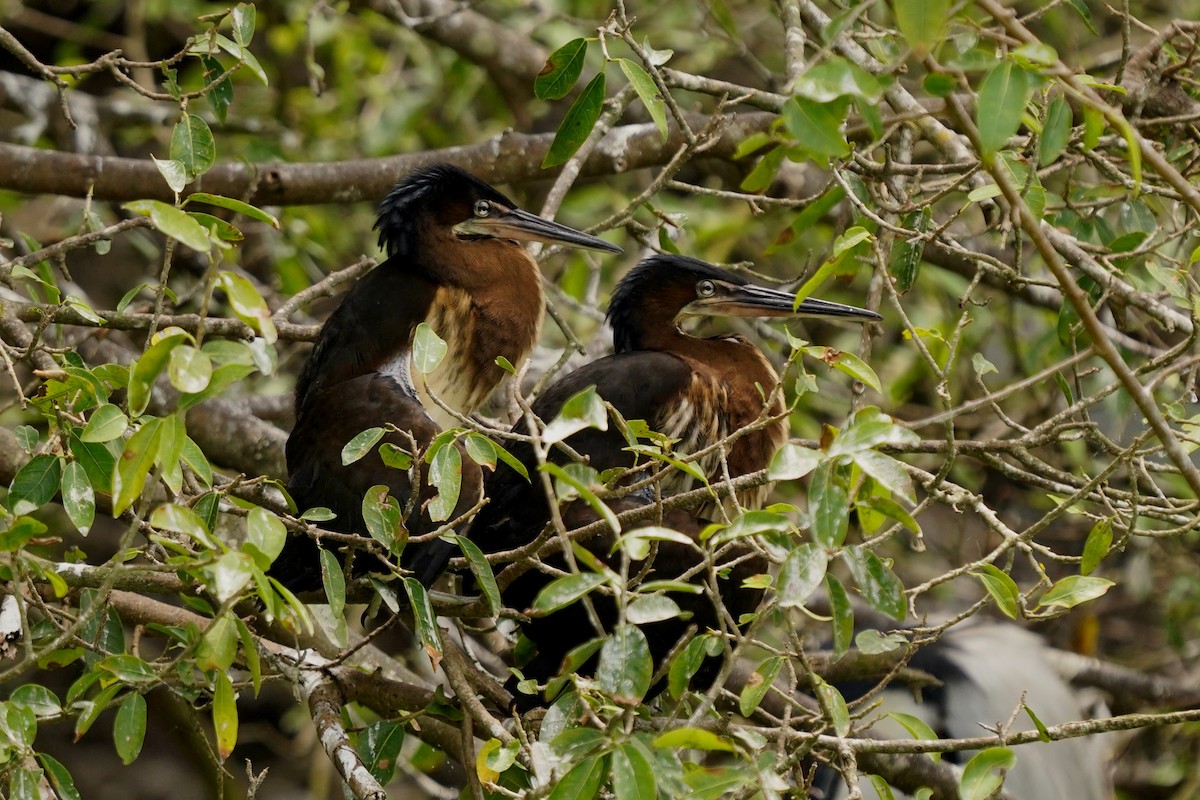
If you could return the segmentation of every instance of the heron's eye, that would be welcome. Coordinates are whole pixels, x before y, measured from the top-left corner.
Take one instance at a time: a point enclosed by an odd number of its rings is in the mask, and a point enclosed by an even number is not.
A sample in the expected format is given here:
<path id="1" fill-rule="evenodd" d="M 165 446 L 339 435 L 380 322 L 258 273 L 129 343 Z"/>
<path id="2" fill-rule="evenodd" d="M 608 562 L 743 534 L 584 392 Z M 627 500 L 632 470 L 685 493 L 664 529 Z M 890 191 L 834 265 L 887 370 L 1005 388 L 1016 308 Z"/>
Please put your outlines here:
<path id="1" fill-rule="evenodd" d="M 474 205 L 473 212 L 476 217 L 483 218 L 489 215 L 491 208 L 491 204 L 485 200 L 479 200 Z"/>
<path id="2" fill-rule="evenodd" d="M 716 286 L 714 282 L 710 280 L 702 280 L 697 285 L 696 289 L 698 297 L 712 297 L 716 292 Z"/>

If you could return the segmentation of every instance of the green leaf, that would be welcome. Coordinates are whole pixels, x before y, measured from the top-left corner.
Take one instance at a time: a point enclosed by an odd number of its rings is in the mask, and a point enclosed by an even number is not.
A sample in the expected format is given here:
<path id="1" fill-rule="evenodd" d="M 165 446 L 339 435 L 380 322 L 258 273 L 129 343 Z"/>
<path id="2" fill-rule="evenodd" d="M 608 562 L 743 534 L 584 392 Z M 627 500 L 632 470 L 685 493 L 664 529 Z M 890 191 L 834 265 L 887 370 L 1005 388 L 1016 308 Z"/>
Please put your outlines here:
<path id="1" fill-rule="evenodd" d="M 394 554 L 399 554 L 407 537 L 402 525 L 402 516 L 396 498 L 390 496 L 390 489 L 384 485 L 374 485 L 364 495 L 361 508 L 364 522 L 371 537 L 382 544 Z"/>
<path id="2" fill-rule="evenodd" d="M 438 489 L 438 496 L 426 506 L 431 520 L 435 522 L 447 521 L 454 512 L 460 497 L 463 466 L 461 452 L 454 443 L 447 442 L 434 453 L 429 465 L 428 482 Z"/>
<path id="3" fill-rule="evenodd" d="M 255 28 L 256 16 L 256 9 L 253 3 L 240 3 L 231 10 L 232 31 L 235 41 L 243 47 L 247 47 L 252 40 Z"/>
<path id="4" fill-rule="evenodd" d="M 736 748 L 726 739 L 705 729 L 690 727 L 682 727 L 665 732 L 654 739 L 653 744 L 656 748 L 667 749 L 694 749 L 710 751 L 736 752 Z"/>
<path id="5" fill-rule="evenodd" d="M 338 557 L 331 551 L 321 548 L 320 553 L 322 584 L 331 614 L 335 617 L 341 617 L 345 607 L 345 577 Z"/>
<path id="6" fill-rule="evenodd" d="M 280 226 L 278 219 L 273 215 L 257 207 L 233 198 L 202 192 L 197 192 L 189 195 L 184 201 L 184 206 L 194 202 L 202 203 L 226 209 L 246 216 L 252 219 L 269 224 L 278 230 Z"/>
<path id="7" fill-rule="evenodd" d="M 208 527 L 200 516 L 193 509 L 172 503 L 168 503 L 155 508 L 150 517 L 150 522 L 153 527 L 185 534 L 193 539 L 204 548 L 210 550 L 218 550 L 218 543 L 211 537 Z"/>
<path id="8" fill-rule="evenodd" d="M 739 712 L 744 717 L 749 717 L 760 705 L 781 670 L 784 660 L 782 656 L 772 656 L 760 663 L 755 672 L 747 681 L 739 696 Z"/>
<path id="9" fill-rule="evenodd" d="M 936 741 L 940 738 L 925 720 L 910 714 L 899 712 L 891 712 L 886 715 L 893 719 L 910 734 L 911 738 L 922 740 Z M 936 762 L 941 760 L 941 753 L 932 752 L 927 755 Z"/>
<path id="10" fill-rule="evenodd" d="M 812 680 L 816 695 L 824 712 L 832 724 L 835 732 L 840 737 L 848 736 L 851 726 L 850 715 L 845 701 L 840 692 L 817 675 L 813 675 Z"/>
<path id="11" fill-rule="evenodd" d="M 832 351 L 825 361 L 836 369 L 863 383 L 878 393 L 883 394 L 882 385 L 877 375 L 869 365 L 855 354 L 845 351 Z"/>
<path id="12" fill-rule="evenodd" d="M 977 571 L 972 572 L 983 584 L 988 593 L 995 601 L 998 607 L 1004 614 L 1012 619 L 1017 619 L 1020 612 L 1020 603 L 1019 590 L 1015 582 L 1008 574 L 991 564 L 981 564 Z"/>
<path id="13" fill-rule="evenodd" d="M 832 461 L 826 461 L 817 468 L 813 474 L 809 494 L 809 503 L 812 520 L 811 534 L 814 542 L 824 548 L 836 549 L 844 543 L 848 531 L 849 511 L 849 500 L 846 489 L 837 477 Z M 818 582 L 821 576 L 817 576 Z"/>
<path id="14" fill-rule="evenodd" d="M 574 602 L 605 582 L 605 576 L 589 572 L 563 576 L 555 579 L 542 588 L 533 601 L 532 610 L 543 614 L 547 614 L 562 608 Z"/>
<path id="15" fill-rule="evenodd" d="M 170 351 L 168 370 L 169 380 L 173 386 L 182 392 L 201 392 L 207 387 L 212 375 L 212 361 L 203 351 L 189 345 L 181 344 Z"/>
<path id="16" fill-rule="evenodd" d="M 848 101 L 840 100 L 829 103 L 819 103 L 803 97 L 792 97 L 784 105 L 781 111 L 785 127 L 802 148 L 818 156 L 841 158 L 850 155 L 851 149 L 840 129 L 845 117 Z"/>
<path id="17" fill-rule="evenodd" d="M 823 582 L 828 566 L 828 556 L 825 550 L 811 543 L 806 543 L 798 546 L 787 555 L 781 568 L 776 583 L 776 590 L 781 608 L 802 608 L 809 597 Z"/>
<path id="18" fill-rule="evenodd" d="M 1015 765 L 1016 757 L 1011 749 L 1002 747 L 985 749 L 972 757 L 965 767 L 959 781 L 959 795 L 962 800 L 985 800 L 990 797 L 1003 785 L 1005 773 Z"/>
<path id="19" fill-rule="evenodd" d="M 639 702 L 650 688 L 653 671 L 653 663 L 647 639 L 640 629 L 631 624 L 618 625 L 601 647 L 596 674 L 597 685 L 620 705 L 631 706 Z"/>
<path id="20" fill-rule="evenodd" d="M 221 34 L 217 34 L 214 39 L 218 47 L 236 58 L 248 68 L 251 72 L 264 86 L 268 86 L 268 79 L 265 71 L 257 59 L 249 49 Z"/>
<path id="21" fill-rule="evenodd" d="M 919 56 L 932 52 L 944 39 L 950 16 L 950 0 L 894 0 L 894 10 L 898 29 Z"/>
<path id="22" fill-rule="evenodd" d="M 863 99 L 871 103 L 878 103 L 882 98 L 883 90 L 877 78 L 862 68 L 843 58 L 835 56 L 811 67 L 803 72 L 794 83 L 793 91 L 796 95 L 818 103 L 829 103 L 841 97 L 854 97 Z"/>
<path id="23" fill-rule="evenodd" d="M 423 586 L 415 578 L 405 577 L 404 586 L 409 599 L 416 623 L 418 635 L 428 651 L 440 654 L 442 650 L 439 630 L 436 623 L 436 616 Z"/>
<path id="24" fill-rule="evenodd" d="M 105 657 L 96 664 L 95 670 L 109 673 L 120 681 L 130 684 L 139 684 L 156 682 L 159 678 L 158 674 L 150 664 L 135 655 L 122 653 Z"/>
<path id="25" fill-rule="evenodd" d="M 1104 519 L 1097 522 L 1091 529 L 1085 542 L 1080 569 L 1081 574 L 1088 575 L 1096 569 L 1109 552 L 1113 538 L 1112 522 L 1108 519 Z"/>
<path id="26" fill-rule="evenodd" d="M 274 344 L 277 338 L 277 332 L 265 301 L 250 281 L 237 273 L 222 270 L 218 275 L 218 282 L 228 298 L 231 308 L 236 316 L 261 335 L 268 344 Z"/>
<path id="27" fill-rule="evenodd" d="M 160 160 L 151 155 L 152 160 L 174 194 L 182 192 L 189 180 L 185 166 L 179 161 L 172 159 Z"/>
<path id="28" fill-rule="evenodd" d="M 244 660 L 247 668 L 250 673 L 254 695 L 257 697 L 261 689 L 262 681 L 262 675 L 260 658 L 256 641 L 245 622 L 234 616 L 233 620 L 237 628 L 238 638 L 241 645 Z"/>
<path id="29" fill-rule="evenodd" d="M 228 110 L 232 102 L 233 96 L 233 87 L 228 77 L 223 77 L 224 70 L 219 60 L 211 55 L 201 55 L 200 59 L 204 70 L 203 75 L 206 91 L 206 99 L 217 120 L 222 124 L 226 122 Z"/>
<path id="30" fill-rule="evenodd" d="M 874 553 L 860 546 L 843 548 L 842 553 L 861 594 L 872 607 L 896 620 L 903 620 L 908 610 L 903 585 L 893 571 Z"/>
<path id="31" fill-rule="evenodd" d="M 1041 136 L 1038 145 L 1038 164 L 1043 167 L 1055 162 L 1065 149 L 1069 141 L 1072 130 L 1072 115 L 1070 107 L 1065 98 L 1059 95 L 1048 106 Z"/>
<path id="32" fill-rule="evenodd" d="M 10 486 L 7 503 L 11 511 L 16 515 L 24 515 L 36 510 L 53 500 L 59 490 L 62 473 L 62 460 L 59 456 L 45 454 L 34 457 L 21 468 L 14 477 Z"/>
<path id="33" fill-rule="evenodd" d="M 926 242 L 920 238 L 911 239 L 899 239 L 894 242 L 890 256 L 889 273 L 895 277 L 897 290 L 902 293 L 907 292 L 916 282 Z M 933 220 L 931 207 L 927 205 L 916 211 L 910 212 L 901 219 L 902 227 L 921 233 L 925 233 L 931 230 Z"/>
<path id="34" fill-rule="evenodd" d="M 482 551 L 474 542 L 463 536 L 453 535 L 452 537 L 468 560 L 469 567 L 483 596 L 487 599 L 490 615 L 496 615 L 502 607 L 501 596 L 491 567 Z"/>
<path id="35" fill-rule="evenodd" d="M 602 70 L 587 85 L 568 111 L 559 127 L 555 137 L 541 165 L 543 169 L 559 166 L 567 161 L 579 148 L 591 133 L 601 113 L 605 97 L 605 74 Z"/>
<path id="36" fill-rule="evenodd" d="M 363 431 L 355 436 L 341 449 L 341 464 L 346 466 L 357 461 L 366 455 L 384 435 L 386 431 L 383 427 L 373 427 Z"/>
<path id="37" fill-rule="evenodd" d="M 186 114 L 173 128 L 170 150 L 170 158 L 181 163 L 190 181 L 208 171 L 215 163 L 216 155 L 215 143 L 209 126 L 201 117 L 191 114 Z"/>
<path id="38" fill-rule="evenodd" d="M 559 100 L 566 96 L 576 83 L 581 75 L 588 47 L 587 39 L 578 38 L 568 42 L 553 52 L 534 82 L 535 96 L 541 100 Z"/>
<path id="39" fill-rule="evenodd" d="M 45 524 L 31 517 L 21 516 L 12 521 L 6 530 L 0 531 L 0 552 L 14 552 L 21 549 L 32 539 L 46 533 L 47 529 Z"/>
<path id="40" fill-rule="evenodd" d="M 691 639 L 682 650 L 672 661 L 668 674 L 668 689 L 672 697 L 679 698 L 686 689 L 691 679 L 699 669 L 705 659 L 707 640 L 713 637 L 702 635 Z"/>
<path id="41" fill-rule="evenodd" d="M 1067 0 L 1067 4 L 1078 14 L 1083 21 L 1085 25 L 1093 36 L 1099 36 L 1099 33 L 1094 24 L 1090 9 L 1085 0 Z"/>
<path id="42" fill-rule="evenodd" d="M 208 253 L 212 248 L 212 243 L 205 229 L 194 219 L 184 212 L 175 207 L 156 200 L 139 200 L 126 203 L 122 206 L 128 211 L 149 216 L 154 227 L 164 234 L 199 252 Z"/>
<path id="43" fill-rule="evenodd" d="M 820 451 L 786 442 L 775 454 L 768 469 L 768 478 L 774 481 L 798 479 L 812 472 L 820 463 L 824 456 Z"/>
<path id="44" fill-rule="evenodd" d="M 51 787 L 59 800 L 81 800 L 81 796 L 74 785 L 73 780 L 69 772 L 62 764 L 46 753 L 37 752 L 37 758 L 43 767 Z"/>
<path id="45" fill-rule="evenodd" d="M 605 432 L 608 428 L 608 416 L 602 400 L 597 393 L 594 386 L 590 386 L 571 397 L 563 404 L 557 416 L 548 424 L 543 432 L 543 440 L 547 445 L 562 441 L 578 431 L 587 428 L 594 428 Z"/>
<path id="46" fill-rule="evenodd" d="M 235 659 L 240 636 L 236 619 L 225 613 L 213 621 L 206 630 L 196 649 L 196 665 L 203 671 L 217 670 L 222 671 L 229 669 Z"/>
<path id="47" fill-rule="evenodd" d="M 146 701 L 140 693 L 134 692 L 129 694 L 119 706 L 114 720 L 113 737 L 117 753 L 124 765 L 129 765 L 137 758 L 141 751 L 146 731 Z"/>
<path id="48" fill-rule="evenodd" d="M 606 759 L 599 756 L 591 756 L 577 764 L 555 783 L 553 788 L 548 796 L 548 800 L 590 800 L 599 796 L 599 788 L 605 773 Z"/>
<path id="49" fill-rule="evenodd" d="M 847 652 L 853 640 L 854 632 L 854 614 L 852 605 L 846 590 L 840 580 L 828 572 L 825 576 L 826 591 L 829 597 L 833 652 L 836 660 Z"/>
<path id="50" fill-rule="evenodd" d="M 412 348 L 412 355 L 413 365 L 416 370 L 426 375 L 438 367 L 447 353 L 448 345 L 428 324 L 423 322 L 418 324 L 414 337 Z"/>
<path id="51" fill-rule="evenodd" d="M 287 536 L 287 531 L 283 522 L 273 513 L 261 507 L 255 507 L 250 510 L 247 521 L 247 534 L 246 543 L 257 549 L 266 559 L 266 564 L 259 563 L 260 568 L 266 569 L 275 559 L 283 549 Z"/>
<path id="52" fill-rule="evenodd" d="M 123 435 L 129 424 L 128 418 L 119 407 L 110 403 L 105 403 L 94 410 L 80 436 L 81 441 L 91 443 L 112 441 Z"/>
<path id="53" fill-rule="evenodd" d="M 656 800 L 658 794 L 654 768 L 643 752 L 631 743 L 625 743 L 612 752 L 610 766 L 611 786 L 615 800 Z"/>
<path id="54" fill-rule="evenodd" d="M 82 535 L 87 536 L 95 516 L 95 494 L 91 483 L 83 466 L 75 461 L 69 461 L 64 467 L 61 480 L 61 493 L 63 506 L 71 522 Z"/>
<path id="55" fill-rule="evenodd" d="M 231 680 L 225 672 L 221 671 L 216 674 L 212 708 L 212 714 L 219 758 L 223 761 L 229 758 L 236 744 L 238 735 L 238 715 L 234 690 Z"/>
<path id="56" fill-rule="evenodd" d="M 779 146 L 768 151 L 743 180 L 739 187 L 743 191 L 753 193 L 765 192 L 770 186 L 773 181 L 787 154 L 787 148 Z"/>
<path id="57" fill-rule="evenodd" d="M 9 696 L 8 702 L 28 708 L 39 718 L 56 716 L 62 712 L 61 704 L 57 696 L 47 688 L 38 684 L 24 684 L 14 688 Z"/>
<path id="58" fill-rule="evenodd" d="M 667 139 L 668 133 L 665 103 L 659 92 L 659 88 L 648 73 L 638 63 L 622 58 L 617 59 L 622 70 L 648 111 L 663 140 Z"/>
<path id="59" fill-rule="evenodd" d="M 1069 576 L 1055 583 L 1038 601 L 1039 607 L 1054 606 L 1068 609 L 1103 596 L 1114 585 L 1113 581 L 1107 579 L 1080 575 L 1081 576 Z"/>
<path id="60" fill-rule="evenodd" d="M 382 785 L 386 786 L 391 780 L 395 772 L 397 759 L 404 741 L 404 725 L 387 720 L 377 720 L 365 728 L 358 736 L 357 751 L 364 765 L 375 779 Z"/>
<path id="61" fill-rule="evenodd" d="M 209 578 L 208 588 L 220 603 L 224 603 L 236 597 L 251 581 L 257 568 L 252 557 L 247 553 L 232 551 L 224 554 L 208 569 Z"/>
<path id="62" fill-rule="evenodd" d="M 979 87 L 976 121 L 979 131 L 981 151 L 985 154 L 992 154 L 1000 150 L 1019 129 L 1032 86 L 1032 76 L 1023 68 L 1009 61 L 1002 61 L 986 74 Z"/>
<path id="63" fill-rule="evenodd" d="M 130 412 L 133 416 L 141 416 L 147 409 L 157 377 L 167 365 L 172 351 L 184 342 L 187 337 L 185 332 L 177 328 L 169 328 L 159 333 L 152 345 L 146 349 L 129 370 L 128 396 L 127 401 Z"/>

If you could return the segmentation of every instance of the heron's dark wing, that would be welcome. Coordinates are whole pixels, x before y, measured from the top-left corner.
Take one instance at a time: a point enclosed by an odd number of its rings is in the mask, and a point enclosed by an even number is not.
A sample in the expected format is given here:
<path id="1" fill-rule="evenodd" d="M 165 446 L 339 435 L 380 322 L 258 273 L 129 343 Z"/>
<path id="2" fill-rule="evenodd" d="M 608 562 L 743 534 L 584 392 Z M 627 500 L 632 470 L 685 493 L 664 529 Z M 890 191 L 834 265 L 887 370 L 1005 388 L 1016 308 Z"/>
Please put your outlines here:
<path id="1" fill-rule="evenodd" d="M 576 370 L 554 383 L 533 404 L 533 411 L 545 422 L 553 420 L 571 397 L 591 386 L 627 420 L 642 419 L 653 425 L 662 411 L 678 404 L 691 381 L 692 373 L 686 362 L 675 356 L 659 352 L 642 351 L 605 357 Z M 469 535 L 484 552 L 495 553 L 519 547 L 534 539 L 549 519 L 549 505 L 535 473 L 536 461 L 531 445 L 521 442 L 503 443 L 527 468 L 533 480 L 528 482 L 516 471 L 501 463 L 487 479 L 483 489 L 489 503 L 477 514 Z M 567 438 L 566 443 L 577 452 L 588 457 L 590 466 L 600 471 L 633 465 L 635 457 L 624 449 L 629 445 L 615 424 L 610 424 L 607 431 L 584 429 Z M 565 462 L 566 455 L 556 448 L 550 457 L 557 463 Z M 523 421 L 513 429 L 521 434 L 528 431 Z"/>
<path id="2" fill-rule="evenodd" d="M 338 516 L 324 525 L 339 532 L 368 535 L 362 516 L 362 497 L 370 487 L 384 484 L 403 509 L 409 509 L 406 522 L 410 536 L 416 536 L 439 527 L 419 510 L 436 492 L 422 482 L 414 502 L 409 472 L 384 465 L 376 447 L 360 459 L 344 466 L 341 453 L 346 443 L 365 429 L 391 424 L 411 435 L 412 439 L 390 431 L 381 439 L 406 451 L 427 446 L 440 432 L 419 403 L 392 377 L 372 372 L 310 396 L 287 443 L 289 474 L 288 490 L 301 511 L 322 505 Z M 292 591 L 316 590 L 321 587 L 319 557 L 316 546 L 308 536 L 292 536 L 270 572 Z M 401 561 L 426 585 L 438 576 L 446 561 L 438 555 L 426 551 L 438 542 L 407 545 Z M 464 513 L 478 501 L 482 476 L 479 468 L 464 453 L 459 502 L 451 518 Z M 369 565 L 355 572 L 368 571 Z"/>

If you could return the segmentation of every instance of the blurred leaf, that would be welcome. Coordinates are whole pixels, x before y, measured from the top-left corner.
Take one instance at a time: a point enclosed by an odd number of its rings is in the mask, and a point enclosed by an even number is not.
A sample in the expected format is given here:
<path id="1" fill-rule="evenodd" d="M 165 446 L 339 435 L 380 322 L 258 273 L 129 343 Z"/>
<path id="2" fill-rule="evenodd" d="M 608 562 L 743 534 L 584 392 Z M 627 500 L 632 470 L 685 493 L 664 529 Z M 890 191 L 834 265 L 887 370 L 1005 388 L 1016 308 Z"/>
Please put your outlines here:
<path id="1" fill-rule="evenodd" d="M 861 98 L 871 103 L 878 103 L 882 98 L 883 91 L 878 79 L 864 69 L 841 57 L 834 56 L 805 70 L 796 80 L 793 87 L 793 93 L 798 96 L 819 103 L 829 103 L 841 97 L 852 97 Z"/>
<path id="2" fill-rule="evenodd" d="M 1094 24 L 1090 9 L 1085 0 L 1067 0 L 1067 4 L 1078 14 L 1090 32 L 1094 36 L 1099 36 L 1099 33 Z"/>
<path id="3" fill-rule="evenodd" d="M 69 772 L 63 765 L 52 757 L 42 752 L 36 754 L 38 761 L 42 764 L 51 787 L 57 796 L 58 800 L 82 800 Z"/>
<path id="4" fill-rule="evenodd" d="M 951 4 L 948 0 L 894 0 L 894 10 L 898 28 L 913 49 L 920 55 L 928 54 L 934 50 L 945 37 L 947 26 L 951 16 L 950 12 Z"/>
<path id="5" fill-rule="evenodd" d="M 59 456 L 44 454 L 35 456 L 18 470 L 11 483 L 7 500 L 8 507 L 16 515 L 24 515 L 36 510 L 53 500 L 59 491 L 62 473 L 62 460 Z"/>
<path id="6" fill-rule="evenodd" d="M 236 744 L 238 735 L 238 714 L 234 689 L 230 679 L 226 673 L 222 671 L 216 674 L 212 708 L 212 714 L 219 758 L 223 761 L 229 758 Z"/>
<path id="7" fill-rule="evenodd" d="M 186 340 L 188 335 L 179 328 L 169 328 L 159 333 L 152 345 L 147 348 L 132 366 L 129 373 L 128 396 L 127 403 L 132 416 L 141 416 L 147 409 L 158 376 L 167 365 L 172 351 Z"/>
<path id="8" fill-rule="evenodd" d="M 115 748 L 124 765 L 128 765 L 136 760 L 141 751 L 146 731 L 146 701 L 140 693 L 132 692 L 120 704 L 114 721 L 113 736 Z"/>
<path id="9" fill-rule="evenodd" d="M 911 738 L 922 740 L 937 741 L 939 737 L 926 721 L 914 715 L 893 711 L 886 715 L 893 719 L 899 724 L 910 734 Z M 941 753 L 931 752 L 927 754 L 930 759 L 936 762 L 941 760 Z"/>
<path id="10" fill-rule="evenodd" d="M 1115 583 L 1107 579 L 1079 575 L 1081 576 L 1069 576 L 1055 583 L 1038 601 L 1039 607 L 1054 606 L 1068 609 L 1103 596 Z"/>
<path id="11" fill-rule="evenodd" d="M 567 95 L 574 86 L 581 75 L 588 47 L 587 39 L 577 38 L 566 43 L 552 53 L 534 82 L 534 92 L 538 99 L 551 101 L 561 99 Z"/>
<path id="12" fill-rule="evenodd" d="M 212 362 L 204 352 L 189 345 L 181 344 L 170 351 L 168 373 L 171 384 L 182 392 L 200 392 L 206 388 L 212 375 Z"/>
<path id="13" fill-rule="evenodd" d="M 656 748 L 669 749 L 694 749 L 712 751 L 736 752 L 736 748 L 727 740 L 710 731 L 704 729 L 691 727 L 681 727 L 663 733 L 654 739 L 653 744 Z"/>
<path id="14" fill-rule="evenodd" d="M 419 373 L 427 374 L 433 371 L 440 365 L 448 350 L 448 344 L 427 324 L 422 322 L 417 325 L 412 347 L 412 358 L 414 367 Z"/>
<path id="15" fill-rule="evenodd" d="M 95 517 L 95 497 L 92 485 L 83 466 L 75 461 L 69 461 L 64 467 L 61 480 L 61 495 L 64 508 L 71 522 L 82 535 L 87 536 Z"/>
<path id="16" fill-rule="evenodd" d="M 592 131 L 601 113 L 605 97 L 605 74 L 602 70 L 588 84 L 567 112 L 541 165 L 545 169 L 563 164 L 577 151 Z"/>
<path id="17" fill-rule="evenodd" d="M 986 154 L 992 154 L 1001 149 L 1019 128 L 1032 85 L 1032 76 L 1023 68 L 1007 60 L 1001 62 L 985 75 L 979 87 L 976 120 L 979 131 L 981 149 Z"/>
<path id="18" fill-rule="evenodd" d="M 252 580 L 256 566 L 250 555 L 239 551 L 232 551 L 224 554 L 208 569 L 209 577 L 208 588 L 219 603 L 224 603 L 236 597 Z"/>
<path id="19" fill-rule="evenodd" d="M 897 291 L 904 293 L 910 290 L 916 282 L 925 246 L 925 240 L 918 238 L 898 239 L 893 243 L 888 270 L 896 280 Z M 918 211 L 911 212 L 901 218 L 901 226 L 919 233 L 926 233 L 933 229 L 933 219 L 931 206 L 925 205 Z"/>
<path id="20" fill-rule="evenodd" d="M 654 82 L 652 78 L 641 66 L 634 62 L 623 58 L 617 58 L 618 64 L 633 87 L 649 113 L 663 140 L 667 140 L 668 132 L 665 103 L 659 92 L 659 88 Z"/>
<path id="21" fill-rule="evenodd" d="M 631 706 L 641 701 L 650 687 L 654 666 L 646 636 L 634 625 L 624 624 L 618 626 L 603 643 L 596 672 L 596 684 L 620 705 Z"/>
<path id="22" fill-rule="evenodd" d="M 766 191 L 773 181 L 787 153 L 787 149 L 782 146 L 777 146 L 766 153 L 743 180 L 739 187 L 743 191 L 753 193 L 760 193 Z"/>
<path id="23" fill-rule="evenodd" d="M 959 780 L 959 793 L 962 800 L 985 800 L 990 797 L 1003 785 L 1005 773 L 1015 765 L 1017 759 L 1011 749 L 1002 747 L 994 747 L 980 752 L 971 758 L 964 768 Z"/>
<path id="24" fill-rule="evenodd" d="M 1015 582 L 1008 574 L 991 564 L 981 564 L 976 571 L 971 572 L 980 580 L 999 608 L 1005 615 L 1012 619 L 1017 619 L 1020 612 L 1020 603 L 1019 590 Z"/>
<path id="25" fill-rule="evenodd" d="M 230 16 L 232 23 L 232 32 L 235 40 L 240 46 L 247 47 L 250 43 L 254 34 L 256 18 L 256 9 L 253 3 L 240 3 L 232 9 Z"/>

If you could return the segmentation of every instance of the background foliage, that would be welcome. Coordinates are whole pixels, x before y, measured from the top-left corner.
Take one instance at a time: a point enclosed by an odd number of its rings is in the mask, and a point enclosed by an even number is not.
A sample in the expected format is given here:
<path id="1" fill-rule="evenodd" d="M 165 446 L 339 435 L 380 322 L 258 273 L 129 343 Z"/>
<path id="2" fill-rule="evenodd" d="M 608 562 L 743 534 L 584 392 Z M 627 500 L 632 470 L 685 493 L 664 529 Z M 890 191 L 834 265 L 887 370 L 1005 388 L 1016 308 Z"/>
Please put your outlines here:
<path id="1" fill-rule="evenodd" d="M 1061 648 L 1104 661 L 1069 661 L 1079 682 L 1103 688 L 1116 717 L 1087 723 L 1083 734 L 1119 729 L 1116 783 L 1130 797 L 1193 797 L 1197 790 L 1195 717 L 1197 674 L 1196 329 L 1197 193 L 1196 8 L 1178 4 L 935 2 L 560 2 L 409 0 L 223 5 L 199 2 L 4 2 L 0 6 L 0 334 L 5 390 L 0 445 L 0 565 L 6 585 L 0 755 L 10 798 L 194 795 L 333 796 L 340 775 L 364 798 L 391 782 L 398 797 L 534 793 L 555 798 L 592 796 L 603 783 L 616 797 L 781 795 L 805 781 L 802 758 L 832 759 L 902 784 L 907 766 L 846 735 L 860 727 L 831 684 L 850 674 L 878 676 L 967 617 L 1018 618 Z M 772 465 L 776 506 L 735 519 L 722 536 L 756 536 L 780 566 L 752 640 L 701 636 L 672 668 L 669 697 L 647 710 L 635 633 L 624 632 L 604 647 L 629 673 L 601 672 L 584 709 L 558 706 L 515 736 L 491 703 L 496 689 L 444 633 L 462 624 L 452 597 L 407 585 L 326 586 L 331 609 L 310 610 L 263 575 L 290 530 L 306 528 L 279 495 L 292 381 L 338 289 L 373 264 L 373 205 L 398 177 L 430 159 L 452 160 L 513 192 L 525 207 L 600 231 L 618 227 L 627 250 L 675 251 L 750 270 L 762 280 L 880 309 L 885 323 L 865 328 L 741 326 L 783 367 L 794 438 Z M 543 261 L 553 316 L 532 371 L 606 352 L 601 308 L 631 260 L 552 254 Z M 367 643 L 345 604 L 370 597 L 418 609 L 412 640 Z M 723 647 L 757 677 L 701 697 L 685 691 L 688 665 L 704 646 Z"/>

